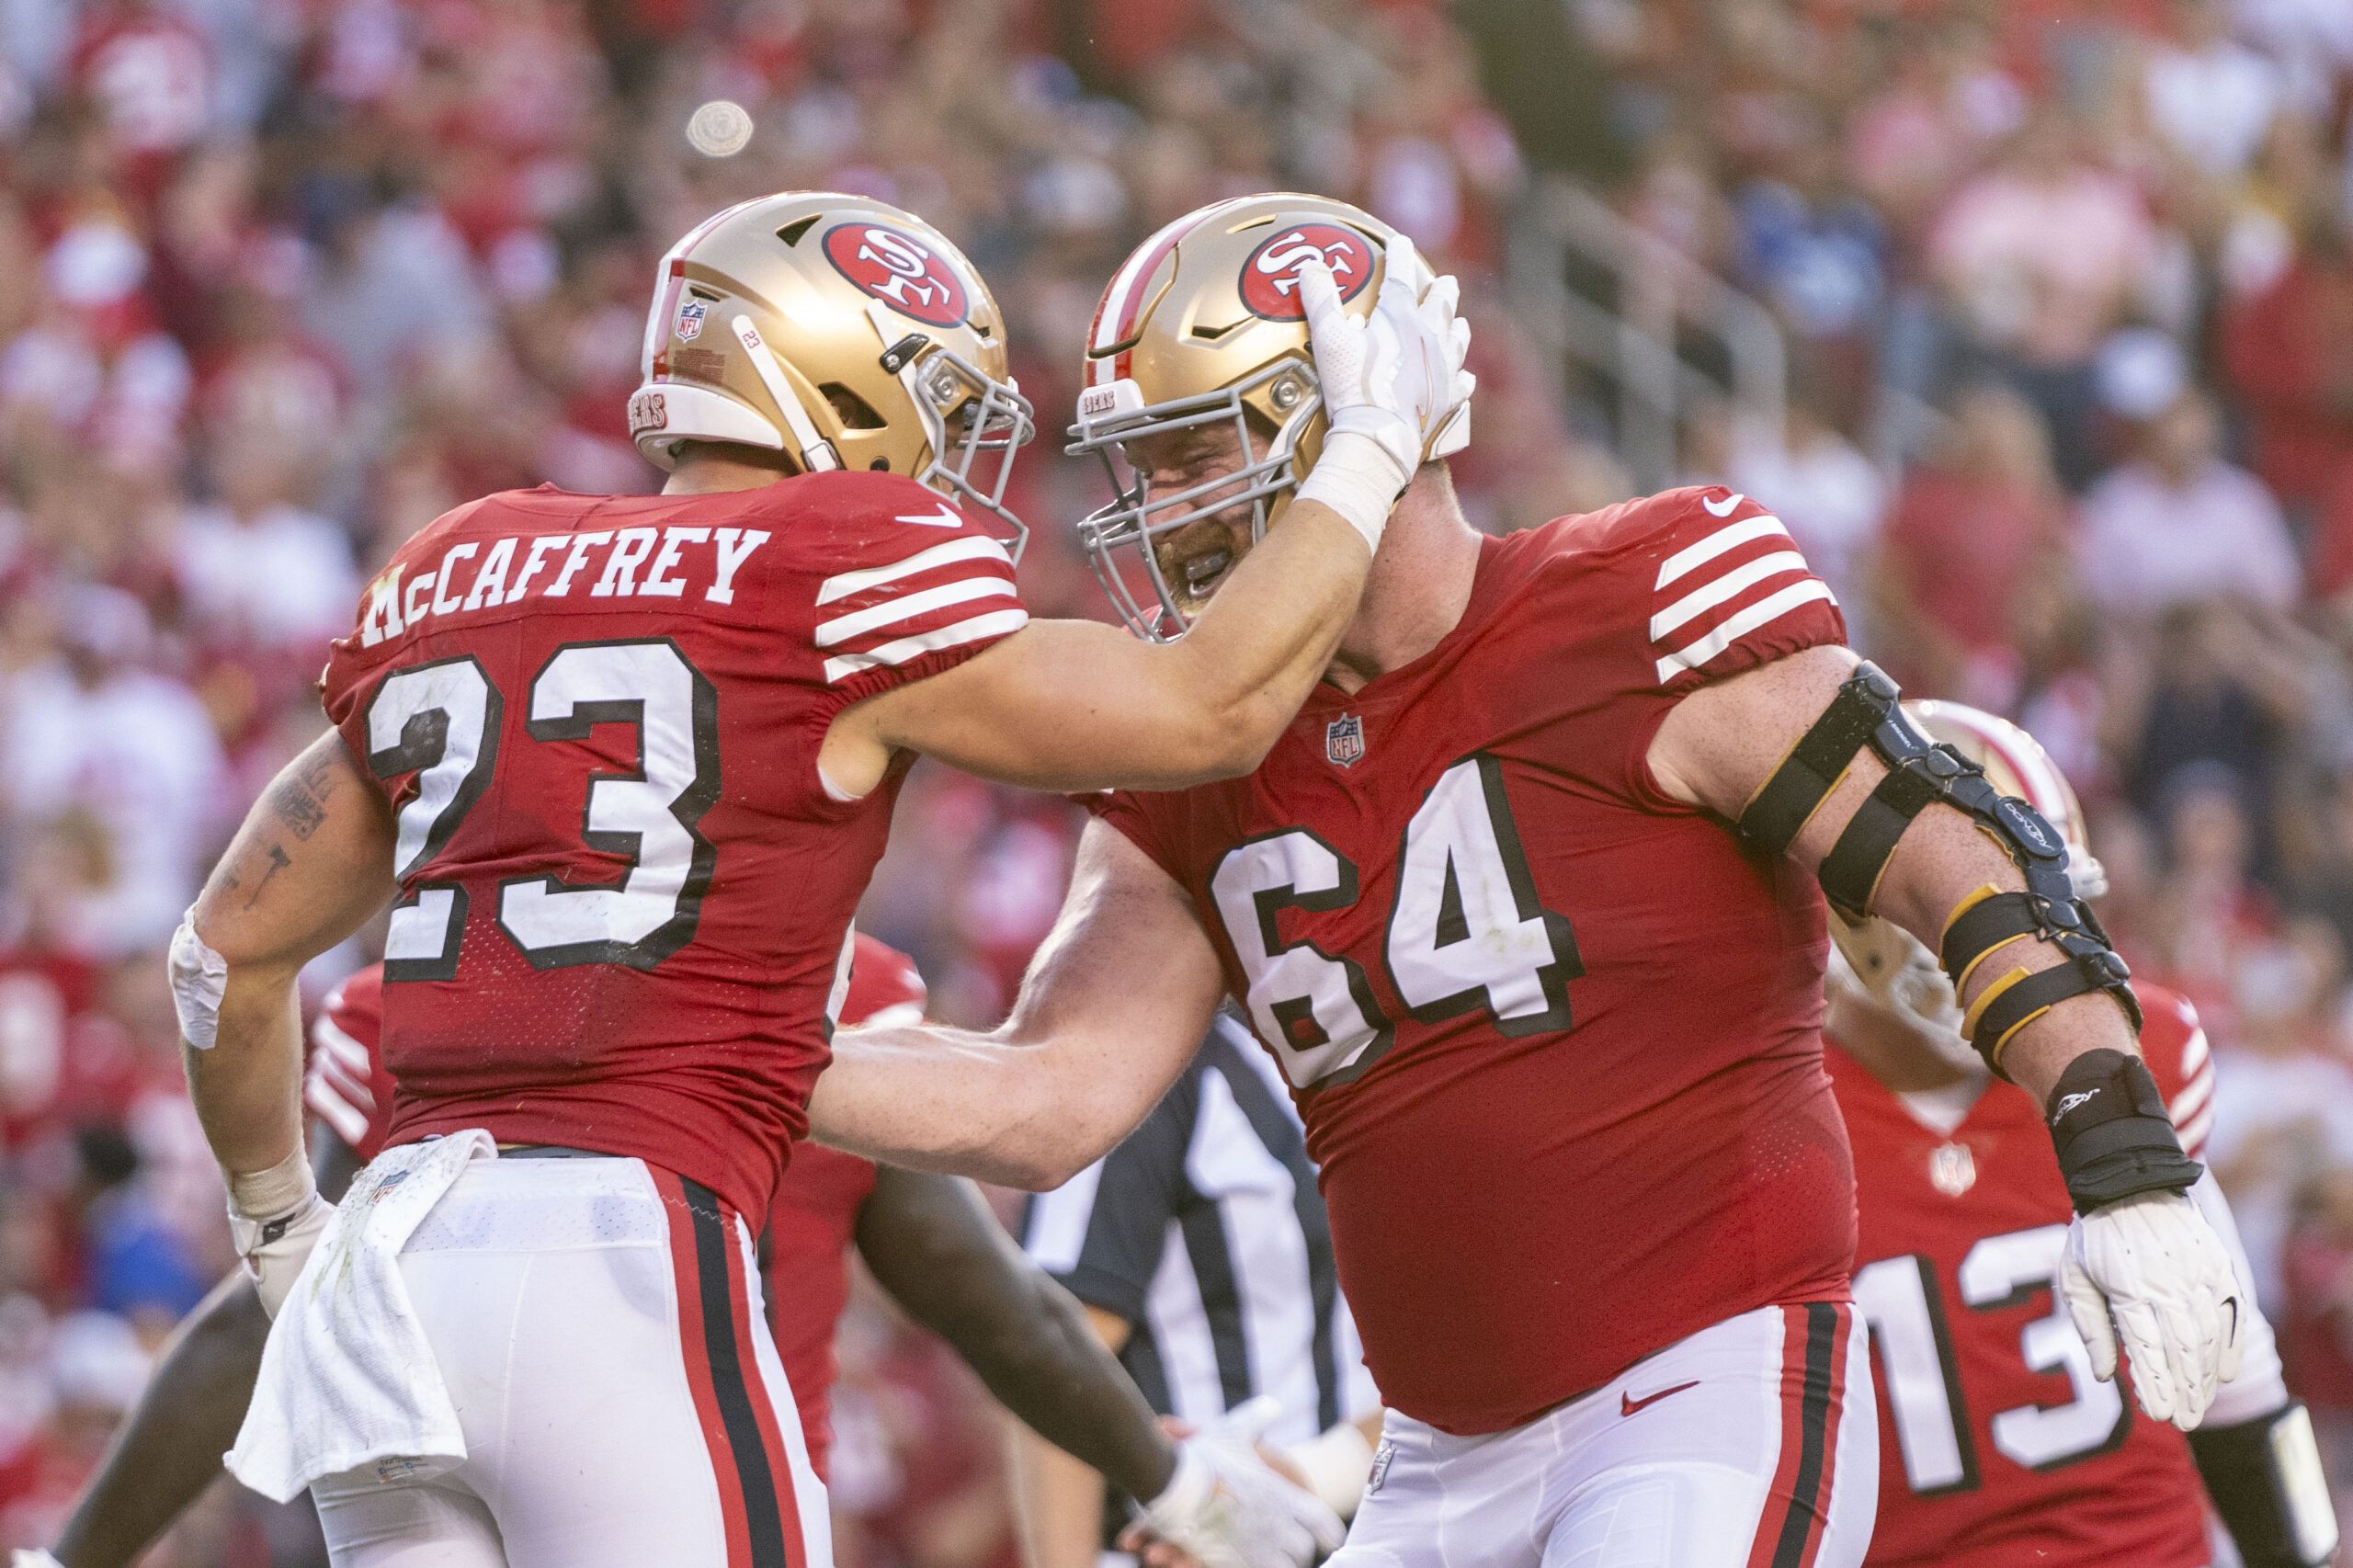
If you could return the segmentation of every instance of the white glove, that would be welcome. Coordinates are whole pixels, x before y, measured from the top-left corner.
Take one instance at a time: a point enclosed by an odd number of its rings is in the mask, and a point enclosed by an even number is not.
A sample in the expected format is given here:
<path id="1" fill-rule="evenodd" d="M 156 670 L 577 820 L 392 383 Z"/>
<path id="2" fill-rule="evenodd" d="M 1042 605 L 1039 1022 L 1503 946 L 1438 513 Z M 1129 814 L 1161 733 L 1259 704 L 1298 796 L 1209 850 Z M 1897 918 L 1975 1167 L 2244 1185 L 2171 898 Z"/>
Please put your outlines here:
<path id="1" fill-rule="evenodd" d="M 1311 262 L 1301 269 L 1300 291 L 1330 432 L 1314 468 L 1302 485 L 1299 496 L 1332 506 L 1377 546 L 1389 510 L 1424 460 L 1459 449 L 1468 437 L 1468 402 L 1476 381 L 1463 368 L 1471 330 L 1456 314 L 1459 289 L 1453 278 L 1434 278 L 1409 239 L 1400 234 L 1391 242 L 1371 314 L 1360 319 L 1345 309 L 1327 268 Z"/>
<path id="2" fill-rule="evenodd" d="M 1256 1452 L 1256 1440 L 1280 1410 L 1275 1399 L 1262 1395 L 1233 1409 L 1178 1444 L 1176 1471 L 1166 1488 L 1144 1507 L 1138 1522 L 1144 1534 L 1181 1549 L 1205 1568 L 1304 1568 L 1319 1555 L 1338 1549 L 1346 1528 L 1330 1508 L 1267 1467 Z"/>
<path id="3" fill-rule="evenodd" d="M 2152 1419 L 2169 1422 L 2186 1432 L 2198 1426 L 2220 1385 L 2238 1373 L 2250 1306 L 2242 1295 L 2226 1247 L 2194 1203 L 2179 1192 L 2148 1192 L 2118 1200 L 2074 1220 L 2064 1246 L 2061 1284 L 2074 1324 L 2090 1351 L 2095 1373 L 2105 1381 L 2115 1378 L 2120 1341 L 2142 1410 Z"/>
<path id="4" fill-rule="evenodd" d="M 47 1550 L 18 1549 L 12 1552 L 11 1568 L 63 1568 L 63 1564 Z"/>
<path id="5" fill-rule="evenodd" d="M 336 1209 L 313 1190 L 291 1210 L 267 1220 L 254 1219 L 231 1209 L 230 1221 L 233 1243 L 248 1273 L 254 1278 L 266 1314 L 274 1319 L 301 1272 Z"/>

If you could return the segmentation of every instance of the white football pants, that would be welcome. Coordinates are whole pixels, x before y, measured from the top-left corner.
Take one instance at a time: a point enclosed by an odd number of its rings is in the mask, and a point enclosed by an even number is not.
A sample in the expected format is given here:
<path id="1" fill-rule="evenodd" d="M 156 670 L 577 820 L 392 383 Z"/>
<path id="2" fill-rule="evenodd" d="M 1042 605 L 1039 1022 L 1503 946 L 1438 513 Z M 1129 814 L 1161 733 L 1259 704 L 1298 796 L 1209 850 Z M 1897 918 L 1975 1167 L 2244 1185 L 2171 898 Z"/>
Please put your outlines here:
<path id="1" fill-rule="evenodd" d="M 1878 1433 L 1865 1329 L 1850 1306 L 1815 1303 L 1766 1308 L 1713 1325 L 1642 1361 L 1616 1381 L 1519 1426 L 1480 1437 L 1454 1437 L 1391 1411 L 1367 1491 L 1346 1544 L 1326 1568 L 1855 1568 L 1863 1562 L 1876 1507 Z"/>
<path id="2" fill-rule="evenodd" d="M 358 1471 L 324 1479 L 313 1488 L 335 1568 L 831 1568 L 825 1492 L 809 1463 L 796 1408 L 766 1324 L 750 1230 L 710 1190 L 629 1158 L 503 1158 L 472 1165 L 402 1251 L 402 1273 L 456 1406 L 469 1455 L 460 1467 L 425 1481 Z"/>

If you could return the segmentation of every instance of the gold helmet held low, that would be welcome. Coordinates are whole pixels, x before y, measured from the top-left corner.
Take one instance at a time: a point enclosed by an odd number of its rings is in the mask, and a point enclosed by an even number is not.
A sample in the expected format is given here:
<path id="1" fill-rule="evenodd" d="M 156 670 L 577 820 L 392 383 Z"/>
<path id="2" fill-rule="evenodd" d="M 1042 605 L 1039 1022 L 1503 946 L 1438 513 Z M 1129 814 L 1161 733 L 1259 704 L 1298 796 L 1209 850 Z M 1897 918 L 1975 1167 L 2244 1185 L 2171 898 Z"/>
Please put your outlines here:
<path id="1" fill-rule="evenodd" d="M 1070 452 L 1101 458 L 1117 498 L 1078 525 L 1090 563 L 1128 626 L 1156 642 L 1180 635 L 1188 623 L 1188 598 L 1167 578 L 1158 543 L 1174 529 L 1246 504 L 1251 507 L 1255 540 L 1275 521 L 1321 449 L 1326 426 L 1299 290 L 1301 267 L 1313 260 L 1329 267 L 1342 301 L 1358 315 L 1371 311 L 1394 231 L 1352 205 L 1318 196 L 1274 192 L 1218 202 L 1175 220 L 1131 254 L 1106 288 L 1090 329 Z M 1154 435 L 1230 422 L 1244 457 L 1240 468 L 1165 495 L 1154 494 L 1126 445 Z M 1468 439 L 1468 404 L 1432 446 L 1431 458 L 1449 456 Z M 1140 596 L 1120 565 L 1129 550 L 1138 554 L 1151 593 Z"/>
<path id="2" fill-rule="evenodd" d="M 2068 851 L 2068 871 L 2079 897 L 2093 899 L 2107 892 L 2106 872 L 2089 850 L 2083 812 L 2073 789 L 2040 744 L 2016 723 L 1973 707 L 1939 699 L 1904 702 L 1904 710 L 1928 737 L 1984 769 L 1988 780 L 2000 794 L 2023 800 L 2056 827 Z M 1962 1014 L 1951 983 L 1935 954 L 1906 930 L 1880 916 L 1851 923 L 1833 909 L 1829 923 L 1836 951 L 1831 984 L 1852 985 L 1914 1022 L 1946 1059 L 1972 1072 L 1983 1071 L 1983 1062 L 1961 1033 Z"/>
<path id="3" fill-rule="evenodd" d="M 1017 551 L 1027 529 L 1003 504 L 1015 450 L 1034 434 L 1033 414 L 1009 374 L 1002 316 L 986 286 L 952 242 L 918 218 L 871 198 L 792 191 L 749 200 L 718 213 L 687 234 L 664 258 L 646 327 L 641 385 L 629 403 L 631 434 L 643 456 L 666 470 L 686 440 L 733 443 L 783 451 L 801 472 L 853 468 L 902 473 L 1002 521 Z"/>

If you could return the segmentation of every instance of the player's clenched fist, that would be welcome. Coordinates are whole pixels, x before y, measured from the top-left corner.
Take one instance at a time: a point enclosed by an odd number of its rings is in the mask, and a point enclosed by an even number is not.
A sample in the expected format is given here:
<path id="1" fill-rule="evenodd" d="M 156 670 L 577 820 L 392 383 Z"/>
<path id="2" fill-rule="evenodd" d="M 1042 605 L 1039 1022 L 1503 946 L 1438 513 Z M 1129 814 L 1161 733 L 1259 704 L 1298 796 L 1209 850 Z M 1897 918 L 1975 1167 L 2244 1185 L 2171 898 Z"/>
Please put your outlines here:
<path id="1" fill-rule="evenodd" d="M 2238 1373 L 2247 1312 L 2226 1247 L 2196 1205 L 2181 1192 L 2146 1192 L 2079 1214 L 2071 1226 L 2063 1256 L 2063 1288 L 2073 1320 L 2090 1351 L 2096 1373 L 2105 1381 L 2117 1374 L 2120 1346 L 2130 1363 L 2138 1402 L 2146 1415 L 2187 1430 L 2197 1426 L 2222 1383 Z"/>

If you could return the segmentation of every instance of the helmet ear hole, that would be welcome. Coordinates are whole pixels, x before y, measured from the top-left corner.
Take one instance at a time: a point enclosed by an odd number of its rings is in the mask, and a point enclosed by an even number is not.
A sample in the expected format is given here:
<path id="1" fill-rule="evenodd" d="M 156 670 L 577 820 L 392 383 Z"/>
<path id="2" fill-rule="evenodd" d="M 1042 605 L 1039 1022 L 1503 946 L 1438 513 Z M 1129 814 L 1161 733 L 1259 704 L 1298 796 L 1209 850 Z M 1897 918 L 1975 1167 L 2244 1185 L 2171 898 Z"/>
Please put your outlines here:
<path id="1" fill-rule="evenodd" d="M 846 429 L 856 431 L 882 429 L 887 422 L 881 414 L 853 390 L 841 381 L 825 382 L 818 389 Z"/>
<path id="2" fill-rule="evenodd" d="M 870 472 L 889 472 L 891 467 L 890 460 L 887 457 L 878 457 L 870 462 Z"/>

